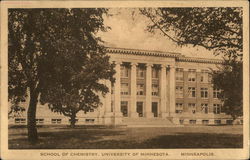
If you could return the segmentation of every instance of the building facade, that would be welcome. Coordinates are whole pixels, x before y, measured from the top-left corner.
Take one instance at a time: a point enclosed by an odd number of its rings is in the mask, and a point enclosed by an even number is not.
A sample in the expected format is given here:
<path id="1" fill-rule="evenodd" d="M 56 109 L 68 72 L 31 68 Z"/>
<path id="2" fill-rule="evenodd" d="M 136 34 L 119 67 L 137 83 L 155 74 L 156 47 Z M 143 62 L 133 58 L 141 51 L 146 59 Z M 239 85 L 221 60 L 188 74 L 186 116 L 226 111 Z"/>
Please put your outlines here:
<path id="1" fill-rule="evenodd" d="M 97 124 L 101 125 L 124 124 L 124 125 L 139 124 L 145 125 L 150 124 L 155 125 L 159 124 L 166 125 L 195 124 L 232 124 L 232 118 L 223 112 L 222 104 L 218 97 L 220 90 L 212 87 L 211 80 L 211 70 L 218 70 L 218 66 L 222 64 L 221 60 L 186 57 L 178 53 L 160 52 L 129 49 L 113 48 L 108 48 L 107 51 L 110 56 L 110 61 L 115 64 L 115 68 L 116 72 L 115 76 L 116 80 L 114 84 L 107 80 L 101 82 L 108 86 L 111 90 L 103 98 L 100 94 L 102 105 L 98 109 L 92 110 L 86 114 L 82 112 L 77 115 L 77 124 Z M 50 111 L 47 106 L 39 105 L 37 113 L 37 124 L 68 124 L 70 120 L 62 115 L 57 114 Z M 22 115 L 10 119 L 10 124 L 26 124 L 26 112 Z"/>

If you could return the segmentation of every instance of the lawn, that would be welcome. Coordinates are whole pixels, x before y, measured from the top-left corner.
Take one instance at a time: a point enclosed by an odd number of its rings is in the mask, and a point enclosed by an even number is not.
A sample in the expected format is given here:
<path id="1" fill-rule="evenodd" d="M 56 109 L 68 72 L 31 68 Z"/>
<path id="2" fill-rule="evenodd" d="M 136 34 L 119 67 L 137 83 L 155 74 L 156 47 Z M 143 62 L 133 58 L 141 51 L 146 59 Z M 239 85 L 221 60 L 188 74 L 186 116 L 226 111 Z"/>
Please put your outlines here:
<path id="1" fill-rule="evenodd" d="M 191 126 L 179 127 L 157 128 L 124 128 L 100 127 L 88 126 L 90 127 L 83 126 L 72 129 L 65 126 L 44 126 L 38 128 L 39 137 L 39 141 L 36 145 L 32 145 L 27 142 L 27 131 L 25 127 L 9 127 L 9 148 L 12 149 L 141 149 L 152 148 L 156 149 L 181 148 L 243 148 L 243 143 L 242 126 L 238 125 L 233 126 Z"/>

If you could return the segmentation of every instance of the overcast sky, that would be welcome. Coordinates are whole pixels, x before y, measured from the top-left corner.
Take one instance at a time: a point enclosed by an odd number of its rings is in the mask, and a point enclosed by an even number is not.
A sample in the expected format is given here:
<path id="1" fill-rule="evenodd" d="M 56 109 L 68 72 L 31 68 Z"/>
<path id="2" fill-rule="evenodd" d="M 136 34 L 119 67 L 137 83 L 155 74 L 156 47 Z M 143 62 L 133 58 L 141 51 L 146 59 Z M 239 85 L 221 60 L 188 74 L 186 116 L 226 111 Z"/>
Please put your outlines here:
<path id="1" fill-rule="evenodd" d="M 104 40 L 107 44 L 107 45 L 111 47 L 128 48 L 136 49 L 153 50 L 169 52 L 177 52 L 189 57 L 218 58 L 218 57 L 213 56 L 212 52 L 208 51 L 202 47 L 179 47 L 173 42 L 169 39 L 158 32 L 158 33 L 153 34 L 146 31 L 146 27 L 150 22 L 147 18 L 137 12 L 133 16 L 132 13 L 133 9 L 121 8 L 109 9 L 109 11 L 114 16 L 105 17 L 105 22 L 104 20 L 105 25 L 112 27 L 108 32 L 98 34 Z"/>

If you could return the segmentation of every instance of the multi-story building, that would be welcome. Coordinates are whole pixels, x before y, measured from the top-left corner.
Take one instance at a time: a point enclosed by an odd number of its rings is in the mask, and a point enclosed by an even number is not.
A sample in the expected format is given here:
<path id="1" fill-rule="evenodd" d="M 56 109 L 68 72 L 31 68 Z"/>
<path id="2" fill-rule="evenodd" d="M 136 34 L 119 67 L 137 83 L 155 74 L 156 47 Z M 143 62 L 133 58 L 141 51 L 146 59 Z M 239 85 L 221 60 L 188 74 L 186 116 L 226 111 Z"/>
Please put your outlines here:
<path id="1" fill-rule="evenodd" d="M 220 91 L 211 85 L 211 70 L 218 70 L 218 66 L 222 64 L 222 60 L 185 57 L 179 53 L 137 50 L 131 49 L 109 48 L 106 50 L 110 56 L 110 61 L 116 64 L 115 67 L 116 72 L 115 77 L 117 81 L 113 84 L 107 80 L 102 82 L 110 88 L 110 92 L 104 97 L 100 96 L 102 101 L 103 105 L 85 114 L 82 112 L 77 115 L 77 124 L 155 124 L 164 124 L 168 125 L 179 124 L 227 124 L 232 123 L 232 118 L 224 114 L 221 102 L 218 98 Z M 64 124 L 69 123 L 69 119 L 61 115 L 53 113 L 45 106 L 39 105 L 37 113 L 37 124 Z M 26 124 L 26 113 L 22 114 L 24 115 L 10 120 L 10 124 Z"/>

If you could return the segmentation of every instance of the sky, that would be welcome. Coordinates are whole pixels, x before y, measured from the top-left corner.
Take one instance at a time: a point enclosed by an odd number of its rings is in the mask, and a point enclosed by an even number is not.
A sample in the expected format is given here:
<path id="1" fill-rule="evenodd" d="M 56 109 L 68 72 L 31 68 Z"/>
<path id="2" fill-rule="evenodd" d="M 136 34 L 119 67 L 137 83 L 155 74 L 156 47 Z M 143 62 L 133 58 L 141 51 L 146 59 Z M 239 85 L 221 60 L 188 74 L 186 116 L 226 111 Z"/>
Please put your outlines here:
<path id="1" fill-rule="evenodd" d="M 147 26 L 151 22 L 147 18 L 140 14 L 133 9 L 123 8 L 114 8 L 109 10 L 109 12 L 113 16 L 104 16 L 104 24 L 112 28 L 106 32 L 98 33 L 101 38 L 105 41 L 106 45 L 110 47 L 127 48 L 135 49 L 150 50 L 160 51 L 167 52 L 175 52 L 180 53 L 188 57 L 213 58 L 218 59 L 219 57 L 215 57 L 211 51 L 209 51 L 202 47 L 198 47 L 188 46 L 182 47 L 178 46 L 172 41 L 163 35 L 159 32 L 154 33 L 150 33 L 146 30 Z M 132 15 L 132 11 L 135 11 L 135 15 Z"/>

